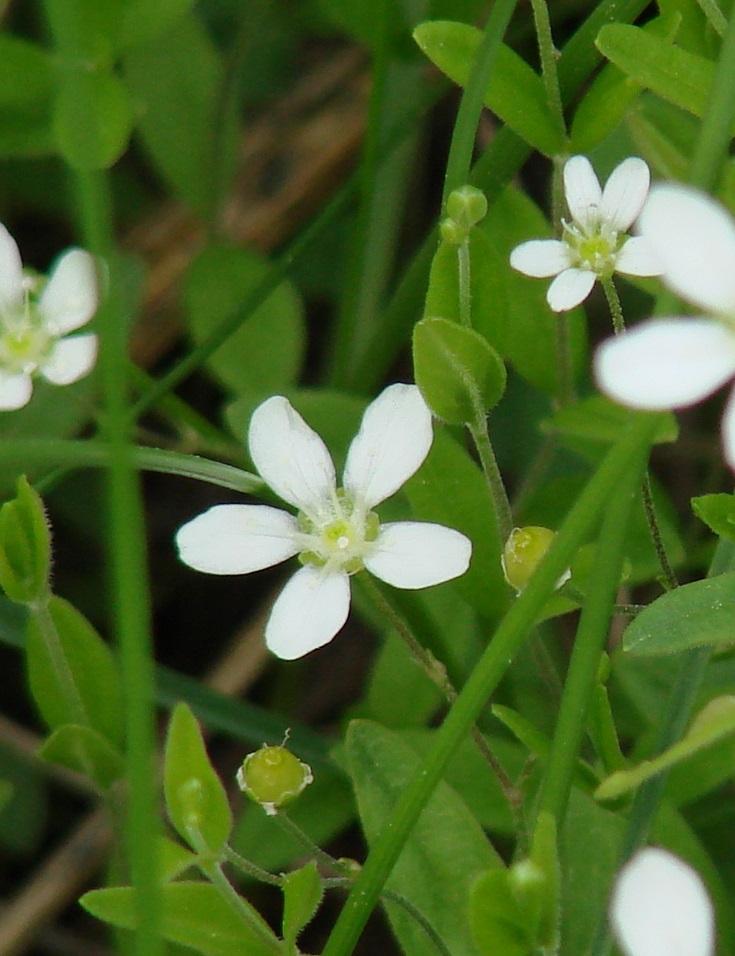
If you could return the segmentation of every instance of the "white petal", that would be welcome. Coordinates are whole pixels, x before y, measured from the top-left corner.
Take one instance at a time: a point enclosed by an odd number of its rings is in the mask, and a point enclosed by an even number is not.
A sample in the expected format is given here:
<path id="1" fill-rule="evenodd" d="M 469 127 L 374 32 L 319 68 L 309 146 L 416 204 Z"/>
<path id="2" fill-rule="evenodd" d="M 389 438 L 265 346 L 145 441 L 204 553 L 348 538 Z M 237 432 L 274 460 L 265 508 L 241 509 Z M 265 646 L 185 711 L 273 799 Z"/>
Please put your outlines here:
<path id="1" fill-rule="evenodd" d="M 260 474 L 269 486 L 284 500 L 313 517 L 318 516 L 324 508 L 329 507 L 335 495 L 336 477 L 332 459 L 323 441 L 308 425 L 284 396 L 274 396 L 257 407 L 252 415 L 248 438 L 250 454 Z"/>
<path id="2" fill-rule="evenodd" d="M 627 231 L 640 214 L 648 194 L 650 183 L 650 171 L 645 161 L 637 157 L 629 157 L 617 166 L 608 179 L 602 194 L 602 215 L 618 232 Z"/>
<path id="3" fill-rule="evenodd" d="M 286 660 L 297 659 L 330 642 L 346 622 L 350 605 L 350 587 L 348 575 L 343 572 L 328 572 L 321 568 L 305 565 L 287 583 L 274 605 L 265 630 L 265 638 L 268 648 L 277 656 Z"/>
<path id="4" fill-rule="evenodd" d="M 639 230 L 651 245 L 662 266 L 664 280 L 676 293 L 708 312 L 735 315 L 735 225 L 731 216 L 716 202 L 704 194 L 687 187 L 666 184 L 654 186 L 639 219 Z"/>
<path id="5" fill-rule="evenodd" d="M 545 240 L 531 240 L 523 243 L 513 249 L 510 258 L 510 265 L 519 272 L 532 277 L 543 278 L 557 275 L 570 266 L 570 259 L 568 246 L 560 240 L 549 239 Z"/>
<path id="6" fill-rule="evenodd" d="M 724 459 L 731 469 L 735 470 L 735 390 L 733 390 L 726 404 L 723 414 L 721 425 L 722 442 Z"/>
<path id="7" fill-rule="evenodd" d="M 344 471 L 343 484 L 347 491 L 370 508 L 389 497 L 415 473 L 427 456 L 433 439 L 431 414 L 418 388 L 412 385 L 395 384 L 385 389 L 366 409 L 360 428 L 349 449 Z"/>
<path id="8" fill-rule="evenodd" d="M 710 956 L 714 950 L 714 925 L 713 908 L 702 880 L 692 868 L 670 853 L 660 848 L 649 847 L 636 854 L 619 873 L 609 909 L 612 928 L 626 956 Z"/>
<path id="9" fill-rule="evenodd" d="M 88 323 L 97 310 L 99 301 L 97 273 L 93 256 L 80 249 L 71 249 L 60 258 L 50 274 L 48 281 L 39 301 L 38 308 L 50 333 L 59 336 L 75 330 Z"/>
<path id="10" fill-rule="evenodd" d="M 574 268 L 569 268 L 560 273 L 552 282 L 547 292 L 547 300 L 553 311 L 558 312 L 571 310 L 587 298 L 593 288 L 596 278 L 595 272 Z"/>
<path id="11" fill-rule="evenodd" d="M 643 237 L 629 237 L 615 257 L 615 270 L 621 273 L 638 276 L 656 276 L 661 274 L 662 266 L 649 242 Z"/>
<path id="12" fill-rule="evenodd" d="M 23 298 L 23 280 L 22 263 L 17 244 L 4 225 L 0 225 L 0 307 L 13 311 L 21 305 Z"/>
<path id="13" fill-rule="evenodd" d="M 590 162 L 585 156 L 578 155 L 570 158 L 564 166 L 563 174 L 566 200 L 573 220 L 583 226 L 587 225 L 598 220 L 602 199 L 602 193 L 598 179 Z"/>
<path id="14" fill-rule="evenodd" d="M 30 400 L 32 393 L 32 380 L 29 374 L 8 375 L 0 370 L 0 411 L 6 411 L 15 410 L 25 406 Z"/>
<path id="15" fill-rule="evenodd" d="M 622 404 L 641 409 L 660 410 L 684 407 L 700 401 L 722 385 L 735 374 L 735 334 L 717 321 L 700 318 L 672 318 L 651 320 L 601 344 L 596 353 L 594 365 L 597 382 L 602 391 Z"/>
<path id="16" fill-rule="evenodd" d="M 365 567 L 378 578 L 395 587 L 412 590 L 439 584 L 462 575 L 468 568 L 472 551 L 472 545 L 469 539 L 459 531 L 437 524 L 418 522 L 398 522 L 381 524 L 376 544 L 376 548 L 365 561 Z"/>
<path id="17" fill-rule="evenodd" d="M 80 379 L 89 373 L 95 365 L 98 351 L 98 337 L 94 334 L 83 334 L 62 339 L 56 342 L 49 357 L 39 368 L 42 375 L 53 384 L 60 385 L 68 385 Z"/>
<path id="18" fill-rule="evenodd" d="M 299 549 L 295 541 L 298 530 L 295 518 L 282 510 L 264 505 L 245 505 L 230 504 L 214 506 L 179 528 L 175 539 L 181 560 L 194 569 L 208 573 L 222 575 L 250 573 L 279 563 L 296 554 Z"/>

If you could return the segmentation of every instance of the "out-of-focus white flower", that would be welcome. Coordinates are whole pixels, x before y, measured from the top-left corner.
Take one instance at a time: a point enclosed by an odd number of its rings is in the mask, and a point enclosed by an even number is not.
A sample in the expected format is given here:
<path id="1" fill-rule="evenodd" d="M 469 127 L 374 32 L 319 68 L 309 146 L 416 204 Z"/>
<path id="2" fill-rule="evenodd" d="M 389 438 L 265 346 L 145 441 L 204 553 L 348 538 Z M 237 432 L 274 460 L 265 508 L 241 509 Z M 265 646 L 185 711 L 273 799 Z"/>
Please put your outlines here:
<path id="1" fill-rule="evenodd" d="M 217 505 L 183 526 L 175 536 L 181 560 L 197 570 L 215 574 L 243 574 L 269 567 L 298 554 L 303 567 L 290 579 L 274 605 L 264 634 L 271 652 L 284 659 L 296 659 L 331 641 L 347 620 L 350 603 L 350 576 L 364 568 L 389 585 L 412 590 L 438 584 L 463 574 L 469 565 L 472 544 L 461 532 L 436 524 L 417 522 L 381 523 L 372 508 L 395 493 L 417 470 L 428 453 L 433 438 L 431 414 L 416 386 L 397 384 L 386 388 L 365 411 L 360 430 L 349 448 L 341 488 L 337 487 L 335 469 L 326 446 L 283 396 L 271 397 L 254 411 L 249 428 L 249 452 L 262 478 L 278 496 L 298 510 L 297 516 L 266 505 Z"/>
<path id="2" fill-rule="evenodd" d="M 617 878 L 610 904 L 610 919 L 613 931 L 623 952 L 628 956 L 712 956 L 714 949 L 714 922 L 713 907 L 701 878 L 690 866 L 669 852 L 657 847 L 648 847 L 638 852 L 623 868 Z"/>
<path id="3" fill-rule="evenodd" d="M 638 276 L 652 276 L 660 274 L 659 265 L 645 240 L 639 237 L 628 237 L 627 232 L 640 213 L 648 194 L 650 174 L 647 164 L 640 158 L 630 157 L 617 166 L 608 179 L 603 190 L 589 160 L 580 155 L 569 158 L 564 167 L 563 174 L 566 200 L 572 221 L 563 221 L 563 239 L 532 240 L 522 243 L 512 251 L 510 261 L 512 267 L 529 276 L 540 278 L 555 277 L 547 292 L 547 301 L 554 312 L 568 311 L 581 303 L 590 293 L 597 278 L 608 278 L 615 272 Z"/>
<path id="4" fill-rule="evenodd" d="M 595 358 L 595 375 L 600 389 L 619 403 L 644 410 L 665 410 L 685 407 L 701 401 L 735 376 L 735 223 L 729 213 L 708 196 L 688 187 L 666 184 L 653 188 L 640 218 L 640 230 L 662 265 L 662 279 L 672 290 L 708 315 L 652 319 L 599 346 Z M 731 467 L 735 469 L 735 391 L 726 406 L 722 422 L 723 454 Z"/>
<path id="5" fill-rule="evenodd" d="M 59 258 L 46 282 L 25 276 L 17 244 L 4 226 L 0 226 L 0 410 L 13 410 L 25 406 L 31 399 L 34 375 L 38 374 L 55 385 L 70 385 L 90 372 L 97 358 L 97 336 L 91 333 L 69 335 L 90 321 L 98 307 L 98 286 L 94 258 L 82 249 L 71 249 Z"/>

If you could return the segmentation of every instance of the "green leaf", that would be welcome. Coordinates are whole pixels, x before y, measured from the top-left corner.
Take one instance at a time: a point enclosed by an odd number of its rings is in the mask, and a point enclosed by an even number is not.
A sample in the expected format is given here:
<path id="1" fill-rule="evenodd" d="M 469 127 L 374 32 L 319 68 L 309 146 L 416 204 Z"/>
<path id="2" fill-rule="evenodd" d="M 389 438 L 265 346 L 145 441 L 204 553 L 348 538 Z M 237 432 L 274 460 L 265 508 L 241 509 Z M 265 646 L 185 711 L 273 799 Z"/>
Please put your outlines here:
<path id="1" fill-rule="evenodd" d="M 53 127 L 58 149 L 68 164 L 78 170 L 88 171 L 109 168 L 121 155 L 127 146 L 133 124 L 133 114 L 125 85 L 116 75 L 101 68 L 89 69 L 85 63 L 65 64 L 61 71 L 59 87 L 54 110 Z"/>
<path id="2" fill-rule="evenodd" d="M 482 829 L 458 794 L 445 783 L 440 783 L 415 826 L 387 883 L 388 887 L 402 894 L 427 918 L 454 956 L 476 956 L 465 916 L 470 883 L 482 872 L 502 864 L 487 839 Z M 361 820 L 369 844 L 377 838 L 397 801 L 417 769 L 419 758 L 401 736 L 368 721 L 352 721 L 349 726 L 346 741 L 347 760 L 357 797 Z M 424 930 L 401 909 L 390 903 L 386 908 L 394 930 L 406 952 L 422 952 L 426 945 Z"/>
<path id="3" fill-rule="evenodd" d="M 478 332 L 442 318 L 425 318 L 415 326 L 413 336 L 413 356 L 416 381 L 433 413 L 450 424 L 473 423 L 483 418 L 485 412 L 495 406 L 502 396 L 506 381 L 505 367 L 496 352 Z"/>
<path id="4" fill-rule="evenodd" d="M 640 28 L 623 24 L 609 24 L 600 31 L 596 44 L 601 53 L 605 56 L 632 80 L 670 102 L 699 117 L 704 115 L 715 69 L 714 63 L 704 57 L 690 53 L 676 46 L 667 39 L 652 34 Z"/>
<path id="5" fill-rule="evenodd" d="M 323 897 L 323 883 L 314 861 L 309 861 L 306 865 L 285 875 L 283 887 L 284 897 L 283 926 L 283 936 L 287 947 L 295 945 L 297 937 L 301 931 L 313 917 Z"/>
<path id="6" fill-rule="evenodd" d="M 152 40 L 167 29 L 173 26 L 179 18 L 193 7 L 194 0 L 158 0 L 154 3 L 149 0 L 126 0 L 122 30 L 122 44 L 126 47 L 131 47 Z"/>
<path id="7" fill-rule="evenodd" d="M 47 102 L 51 95 L 53 80 L 52 62 L 50 56 L 40 47 L 35 44 L 3 32 L 0 36 L 0 108 L 12 106 L 23 108 Z"/>
<path id="8" fill-rule="evenodd" d="M 735 733 L 735 696 L 723 696 L 710 701 L 694 719 L 687 733 L 681 740 L 653 759 L 644 761 L 636 767 L 629 770 L 617 771 L 604 780 L 595 793 L 596 800 L 607 800 L 616 798 L 637 788 L 643 783 L 665 770 L 687 759 L 696 753 Z"/>
<path id="9" fill-rule="evenodd" d="M 281 944 L 256 911 L 243 899 L 242 904 L 250 910 L 254 921 L 261 925 L 260 934 L 243 921 L 210 883 L 176 882 L 163 885 L 159 891 L 162 901 L 160 917 L 160 933 L 166 940 L 188 947 L 205 956 L 271 956 L 282 951 Z M 119 928 L 133 929 L 137 927 L 136 891 L 131 887 L 115 887 L 87 892 L 80 900 L 80 904 L 92 915 Z M 273 939 L 270 945 L 265 938 Z"/>
<path id="10" fill-rule="evenodd" d="M 561 910 L 560 899 L 560 891 L 561 873 L 558 856 L 557 835 L 555 818 L 548 812 L 542 811 L 539 815 L 536 823 L 530 857 L 543 876 L 543 881 L 537 885 L 539 891 L 538 900 L 539 907 L 537 927 L 535 939 L 538 948 L 557 953 L 559 946 L 559 930 Z"/>
<path id="11" fill-rule="evenodd" d="M 470 901 L 470 919 L 474 941 L 482 956 L 532 956 L 535 950 L 534 943 L 525 919 L 525 915 L 520 908 L 509 884 L 507 870 L 494 870 L 481 875 L 472 886 Z"/>
<path id="12" fill-rule="evenodd" d="M 596 77 L 577 108 L 572 124 L 570 137 L 571 141 L 570 150 L 572 154 L 589 152 L 605 140 L 628 114 L 631 105 L 642 89 L 641 85 L 630 78 L 611 64 L 607 64 Z"/>
<path id="13" fill-rule="evenodd" d="M 735 541 L 735 495 L 722 493 L 705 495 L 693 498 L 691 502 L 693 513 L 717 535 Z"/>
<path id="14" fill-rule="evenodd" d="M 26 631 L 26 655 L 30 688 L 43 719 L 52 730 L 67 724 L 86 723 L 115 746 L 123 744 L 124 722 L 120 719 L 124 708 L 118 669 L 111 651 L 84 616 L 72 605 L 60 597 L 52 596 L 47 608 L 33 609 L 29 615 Z"/>
<path id="15" fill-rule="evenodd" d="M 19 603 L 32 604 L 44 601 L 49 589 L 49 576 L 51 556 L 50 532 L 42 499 L 22 475 L 18 481 L 16 497 L 0 507 L 0 583 L 8 597 Z"/>
<path id="16" fill-rule="evenodd" d="M 245 392 L 271 394 L 294 382 L 300 370 L 305 350 L 305 335 L 301 303 L 293 285 L 283 282 L 219 349 L 208 360 L 207 367 L 227 389 L 236 394 Z M 268 263 L 251 251 L 232 246 L 221 245 L 208 247 L 192 263 L 186 280 L 184 303 L 190 329 L 196 343 L 202 342 L 240 307 L 252 290 L 262 282 L 270 267 Z"/>
<path id="17" fill-rule="evenodd" d="M 627 627 L 622 640 L 626 652 L 637 655 L 655 655 L 672 653 L 704 645 L 727 646 L 735 641 L 735 572 L 728 572 L 717 576 L 683 585 L 665 593 L 637 615 Z"/>
<path id="18" fill-rule="evenodd" d="M 188 869 L 196 865 L 197 857 L 187 849 L 183 847 L 178 843 L 164 836 L 157 837 L 158 849 L 156 856 L 160 870 L 160 881 L 164 883 L 174 880 Z"/>
<path id="19" fill-rule="evenodd" d="M 451 583 L 474 608 L 491 620 L 496 619 L 508 605 L 510 590 L 503 577 L 500 558 L 502 549 L 489 490 L 485 478 L 477 465 L 460 445 L 446 432 L 436 429 L 431 450 L 417 475 L 406 484 L 405 490 L 417 520 L 434 521 L 460 530 L 473 541 L 473 553 L 469 571 Z"/>
<path id="20" fill-rule="evenodd" d="M 57 728 L 43 744 L 38 753 L 42 758 L 87 776 L 101 791 L 107 790 L 116 781 L 122 778 L 125 772 L 124 758 L 120 750 L 112 746 L 108 740 L 90 727 L 67 724 Z"/>
<path id="21" fill-rule="evenodd" d="M 232 817 L 226 792 L 207 755 L 199 726 L 190 709 L 184 704 L 177 704 L 172 714 L 166 742 L 164 772 L 164 793 L 169 817 L 176 830 L 197 853 L 205 849 L 218 854 L 231 833 Z"/>
<path id="22" fill-rule="evenodd" d="M 222 82 L 222 69 L 216 49 L 200 22 L 192 14 L 180 18 L 162 43 L 156 36 L 132 48 L 123 59 L 124 72 L 131 95 L 140 113 L 137 126 L 143 147 L 158 172 L 177 196 L 196 211 L 206 212 L 214 196 L 213 143 L 217 105 Z"/>
<path id="23" fill-rule="evenodd" d="M 525 61 L 508 46 L 500 45 L 495 68 L 484 98 L 485 104 L 532 147 L 549 156 L 565 152 L 566 146 L 549 109 L 543 82 Z M 467 82 L 482 35 L 480 30 L 467 24 L 450 21 L 428 21 L 415 28 L 413 36 L 423 53 L 454 82 L 461 86 Z"/>

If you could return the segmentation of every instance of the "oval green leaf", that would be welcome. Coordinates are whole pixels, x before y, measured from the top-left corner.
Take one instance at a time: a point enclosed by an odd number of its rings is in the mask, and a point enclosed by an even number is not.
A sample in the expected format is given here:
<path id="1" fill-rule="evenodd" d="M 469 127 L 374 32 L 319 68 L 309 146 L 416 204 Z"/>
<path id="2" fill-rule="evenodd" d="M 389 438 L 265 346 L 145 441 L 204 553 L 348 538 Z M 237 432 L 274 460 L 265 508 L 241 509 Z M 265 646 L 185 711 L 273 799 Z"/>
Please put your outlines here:
<path id="1" fill-rule="evenodd" d="M 413 336 L 413 354 L 415 377 L 417 383 L 434 414 L 450 424 L 475 423 L 500 400 L 505 389 L 506 373 L 504 364 L 493 348 L 478 332 L 442 318 L 425 318 L 416 325 Z"/>
<path id="2" fill-rule="evenodd" d="M 735 639 L 735 571 L 726 573 L 681 586 L 665 593 L 634 618 L 624 633 L 623 645 L 626 652 L 637 655 L 656 655 L 673 653 L 704 645 L 723 646 L 731 645 Z"/>
<path id="3" fill-rule="evenodd" d="M 107 739 L 89 727 L 76 725 L 63 725 L 55 730 L 39 749 L 39 755 L 44 759 L 82 774 L 91 780 L 99 790 L 105 791 L 116 781 L 122 778 L 125 772 L 124 757 L 120 750 L 112 746 Z"/>
<path id="4" fill-rule="evenodd" d="M 133 115 L 126 88 L 116 75 L 100 68 L 90 70 L 84 63 L 78 66 L 66 64 L 61 73 L 59 90 L 54 108 L 53 127 L 58 149 L 68 164 L 76 169 L 87 171 L 109 168 L 126 149 L 133 125 Z"/>
<path id="5" fill-rule="evenodd" d="M 311 861 L 304 866 L 285 875 L 283 887 L 284 897 L 283 924 L 283 935 L 286 946 L 294 946 L 298 935 L 315 914 L 324 894 L 323 883 L 315 862 Z"/>

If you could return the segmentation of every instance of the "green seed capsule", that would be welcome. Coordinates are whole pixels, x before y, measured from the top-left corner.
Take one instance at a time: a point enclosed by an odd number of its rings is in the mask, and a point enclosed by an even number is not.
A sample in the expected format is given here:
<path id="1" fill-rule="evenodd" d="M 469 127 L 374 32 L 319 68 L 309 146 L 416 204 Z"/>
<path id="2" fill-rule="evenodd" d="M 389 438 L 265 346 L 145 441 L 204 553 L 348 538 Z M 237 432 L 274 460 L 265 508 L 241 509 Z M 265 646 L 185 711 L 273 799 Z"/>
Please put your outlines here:
<path id="1" fill-rule="evenodd" d="M 261 805 L 270 816 L 276 814 L 279 808 L 296 799 L 313 779 L 311 768 L 281 745 L 273 746 L 265 745 L 248 756 L 237 773 L 237 781 L 240 789 L 253 800 Z"/>
<path id="2" fill-rule="evenodd" d="M 505 580 L 520 593 L 524 590 L 550 546 L 555 536 L 555 532 L 547 528 L 536 526 L 528 526 L 524 528 L 517 528 L 512 531 L 504 547 L 501 559 Z M 568 570 L 555 585 L 560 588 L 571 575 Z"/>

